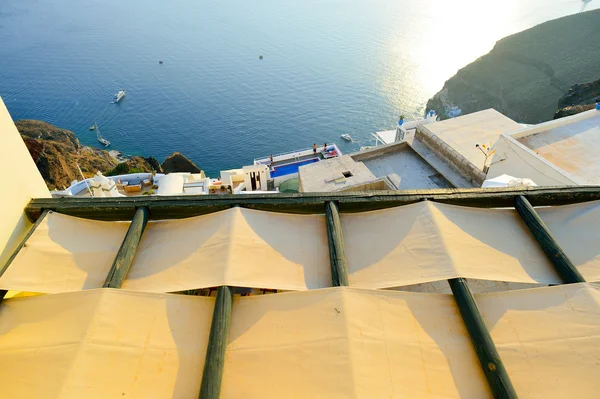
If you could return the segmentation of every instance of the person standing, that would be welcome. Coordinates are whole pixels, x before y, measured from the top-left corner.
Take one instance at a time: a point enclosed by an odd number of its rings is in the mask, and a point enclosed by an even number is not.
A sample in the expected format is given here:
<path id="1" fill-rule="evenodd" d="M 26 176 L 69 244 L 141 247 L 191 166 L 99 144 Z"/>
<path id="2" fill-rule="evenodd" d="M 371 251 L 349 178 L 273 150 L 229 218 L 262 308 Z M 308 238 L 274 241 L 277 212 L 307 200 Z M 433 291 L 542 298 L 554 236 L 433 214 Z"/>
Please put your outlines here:
<path id="1" fill-rule="evenodd" d="M 327 145 L 328 144 L 324 143 L 324 149 L 323 149 L 326 153 L 327 149 Z"/>
<path id="2" fill-rule="evenodd" d="M 317 147 L 315 142 L 313 145 L 313 152 L 315 155 L 317 151 Z"/>
<path id="3" fill-rule="evenodd" d="M 270 158 L 270 166 L 273 166 L 274 164 L 273 156 L 271 153 Z"/>

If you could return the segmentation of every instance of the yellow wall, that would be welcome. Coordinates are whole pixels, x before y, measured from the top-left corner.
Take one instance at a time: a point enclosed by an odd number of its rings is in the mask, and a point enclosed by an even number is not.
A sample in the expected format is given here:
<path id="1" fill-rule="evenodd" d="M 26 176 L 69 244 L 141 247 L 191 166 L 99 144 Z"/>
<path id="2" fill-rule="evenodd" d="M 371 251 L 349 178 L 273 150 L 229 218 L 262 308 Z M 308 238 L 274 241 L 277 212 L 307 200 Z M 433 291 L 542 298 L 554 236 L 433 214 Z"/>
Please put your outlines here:
<path id="1" fill-rule="evenodd" d="M 50 197 L 49 191 L 14 124 L 12 119 L 0 97 L 0 228 L 0 266 L 4 265 L 31 225 L 24 213 L 24 208 L 31 198 Z"/>

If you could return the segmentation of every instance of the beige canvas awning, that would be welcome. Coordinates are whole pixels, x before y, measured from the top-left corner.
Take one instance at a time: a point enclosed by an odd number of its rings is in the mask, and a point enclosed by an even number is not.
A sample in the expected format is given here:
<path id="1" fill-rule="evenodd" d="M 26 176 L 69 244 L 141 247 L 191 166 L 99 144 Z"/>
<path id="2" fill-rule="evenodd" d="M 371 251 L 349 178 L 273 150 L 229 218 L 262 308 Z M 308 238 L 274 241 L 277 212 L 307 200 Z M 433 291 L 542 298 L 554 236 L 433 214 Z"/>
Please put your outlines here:
<path id="1" fill-rule="evenodd" d="M 522 398 L 597 398 L 600 387 L 600 294 L 598 285 L 581 283 L 550 287 L 476 295 L 476 300 L 517 393 Z"/>
<path id="2" fill-rule="evenodd" d="M 410 205 L 365 213 L 343 214 L 341 218 L 348 264 L 350 284 L 355 287 L 384 288 L 429 282 L 456 277 L 526 283 L 540 283 L 545 284 L 561 282 L 551 265 L 515 211 L 468 208 L 426 201 Z"/>
<path id="3" fill-rule="evenodd" d="M 539 214 L 569 258 L 587 281 L 600 281 L 600 201 L 555 207 L 537 208 Z"/>
<path id="4" fill-rule="evenodd" d="M 0 279 L 0 288 L 34 292 L 55 293 L 102 287 L 110 268 L 128 229 L 129 222 L 105 222 L 72 217 L 50 211 L 40 224 Z"/>
<path id="5" fill-rule="evenodd" d="M 434 282 L 459 277 L 481 280 L 536 284 L 557 284 L 562 282 L 514 209 L 495 210 L 461 207 L 426 201 L 410 205 L 371 212 L 341 215 L 350 285 L 363 288 L 387 288 Z M 244 208 L 233 208 L 228 210 L 186 219 L 149 222 L 123 287 L 135 291 L 169 292 L 226 285 L 285 290 L 304 290 L 328 287 L 331 283 L 326 227 L 323 215 L 296 215 L 258 211 Z M 101 287 L 128 228 L 127 222 L 102 222 L 75 218 L 50 212 L 0 279 L 0 289 L 53 293 Z M 568 255 L 589 281 L 600 281 L 600 253 L 595 243 L 600 240 L 600 205 L 596 203 L 538 209 L 540 213 Z"/>
<path id="6" fill-rule="evenodd" d="M 221 398 L 421 398 L 485 398 L 490 396 L 486 382 L 452 296 L 388 291 L 376 291 L 347 288 L 328 289 L 241 298 L 234 299 L 232 318 L 226 355 Z"/>
<path id="7" fill-rule="evenodd" d="M 331 286 L 331 278 L 325 221 L 323 215 L 294 215 L 259 211 L 237 207 L 229 210 L 192 218 L 149 223 L 128 276 L 123 285 L 125 289 L 159 292 L 167 292 L 224 285 L 289 290 L 303 290 Z"/>
<path id="8" fill-rule="evenodd" d="M 287 290 L 303 290 L 330 286 L 331 280 L 325 221 L 323 215 L 293 215 L 265 212 L 239 208 L 187 219 L 149 222 L 126 280 L 123 285 L 125 289 L 154 292 L 169 292 L 226 285 Z M 82 219 L 51 212 L 40 225 L 0 280 L 0 288 L 35 292 L 54 293 L 102 287 L 114 259 L 128 228 L 129 222 L 104 222 Z"/>
<path id="9" fill-rule="evenodd" d="M 162 294 L 148 294 L 109 289 L 99 289 L 80 292 L 3 300 L 0 317 L 0 398 L 68 399 L 119 398 L 190 398 L 198 396 L 215 298 Z"/>
<path id="10" fill-rule="evenodd" d="M 391 397 L 429 398 L 487 398 L 490 392 L 452 295 L 384 291 L 339 287 L 307 291 L 235 298 L 226 353 L 221 398 L 368 398 Z M 215 298 L 104 289 L 79 292 L 7 299 L 2 302 L 0 318 L 0 398 L 99 398 L 114 397 L 145 398 L 156 397 L 183 398 L 198 397 Z M 600 293 L 598 284 L 583 283 L 542 288 L 483 294 L 474 296 L 520 398 L 593 398 L 600 389 L 600 345 L 597 331 L 600 324 Z"/>

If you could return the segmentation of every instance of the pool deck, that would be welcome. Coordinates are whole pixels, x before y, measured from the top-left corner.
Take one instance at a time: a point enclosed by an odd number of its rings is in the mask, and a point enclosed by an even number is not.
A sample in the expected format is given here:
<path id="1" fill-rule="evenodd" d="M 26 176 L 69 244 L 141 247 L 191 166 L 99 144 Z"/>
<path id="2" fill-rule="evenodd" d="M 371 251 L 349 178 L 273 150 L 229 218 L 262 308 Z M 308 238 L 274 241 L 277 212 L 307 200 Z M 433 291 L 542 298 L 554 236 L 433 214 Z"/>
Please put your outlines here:
<path id="1" fill-rule="evenodd" d="M 317 147 L 317 151 L 315 155 L 312 148 L 304 149 L 281 154 L 273 155 L 273 160 L 275 165 L 284 165 L 301 161 L 317 157 L 321 160 L 330 158 L 325 157 L 323 147 Z M 271 165 L 270 157 L 262 157 L 254 160 L 254 165 Z M 337 156 L 341 156 L 342 153 L 335 143 L 327 146 L 328 152 L 335 151 Z"/>

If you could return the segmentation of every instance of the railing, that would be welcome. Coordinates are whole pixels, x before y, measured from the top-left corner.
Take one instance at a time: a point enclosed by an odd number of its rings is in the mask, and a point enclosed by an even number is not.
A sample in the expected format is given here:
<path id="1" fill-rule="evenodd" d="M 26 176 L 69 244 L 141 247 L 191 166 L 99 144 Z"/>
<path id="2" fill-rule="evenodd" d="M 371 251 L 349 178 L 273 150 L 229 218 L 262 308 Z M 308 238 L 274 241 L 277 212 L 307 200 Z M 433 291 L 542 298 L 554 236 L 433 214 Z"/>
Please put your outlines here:
<path id="1" fill-rule="evenodd" d="M 273 161 L 278 162 L 285 160 L 294 159 L 308 155 L 313 154 L 313 148 L 307 148 L 309 149 L 304 149 L 287 152 L 279 154 L 273 155 Z M 267 164 L 271 163 L 270 157 L 263 157 L 265 158 L 254 159 L 254 165 Z M 327 148 L 333 148 L 341 155 L 340 151 L 336 144 L 327 145 Z M 323 152 L 323 146 L 317 146 L 317 153 Z"/>

